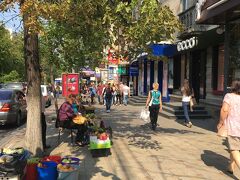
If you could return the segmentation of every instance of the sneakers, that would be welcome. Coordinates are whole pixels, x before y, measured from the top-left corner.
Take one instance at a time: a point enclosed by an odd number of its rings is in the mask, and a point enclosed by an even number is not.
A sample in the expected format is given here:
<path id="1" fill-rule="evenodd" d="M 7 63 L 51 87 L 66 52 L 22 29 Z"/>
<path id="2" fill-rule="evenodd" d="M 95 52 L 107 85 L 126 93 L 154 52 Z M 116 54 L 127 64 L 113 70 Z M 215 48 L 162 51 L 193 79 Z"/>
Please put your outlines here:
<path id="1" fill-rule="evenodd" d="M 192 126 L 192 123 L 191 122 L 187 123 L 186 122 L 183 124 L 189 128 L 193 127 Z"/>
<path id="2" fill-rule="evenodd" d="M 110 110 L 105 111 L 108 113 L 110 113 Z"/>

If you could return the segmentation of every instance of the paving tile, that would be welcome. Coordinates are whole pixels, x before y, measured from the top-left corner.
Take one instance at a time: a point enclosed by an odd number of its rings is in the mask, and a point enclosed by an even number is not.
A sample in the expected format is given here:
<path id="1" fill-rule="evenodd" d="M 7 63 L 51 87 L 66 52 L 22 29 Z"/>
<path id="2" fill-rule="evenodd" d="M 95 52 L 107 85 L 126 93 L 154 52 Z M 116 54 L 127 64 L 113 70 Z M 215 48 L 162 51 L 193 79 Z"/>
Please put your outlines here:
<path id="1" fill-rule="evenodd" d="M 202 128 L 207 126 L 204 124 L 209 122 L 199 120 L 198 124 L 203 123 L 205 126 L 194 126 L 190 129 L 173 120 L 166 119 L 162 117 L 159 118 L 159 126 L 156 131 L 152 131 L 147 124 L 138 118 L 141 107 L 126 106 L 128 107 L 113 107 L 113 110 L 108 114 L 100 110 L 97 112 L 97 116 L 101 117 L 105 122 L 113 128 L 114 142 L 113 148 L 111 149 L 112 155 L 107 157 L 93 158 L 87 147 L 73 147 L 69 145 L 70 139 L 67 133 L 61 136 L 61 144 L 57 146 L 57 131 L 54 126 L 54 121 L 48 121 L 48 134 L 49 142 L 53 148 L 49 150 L 49 154 L 65 156 L 68 155 L 75 156 L 81 159 L 80 167 L 80 179 L 87 180 L 91 179 L 96 180 L 108 179 L 115 180 L 146 180 L 169 180 L 196 180 L 200 179 L 215 180 L 224 180 L 233 179 L 235 178 L 226 174 L 225 169 L 229 160 L 229 155 L 224 144 L 225 140 L 216 136 L 216 133 Z M 24 127 L 16 132 L 0 140 L 0 147 L 4 147 L 9 146 L 14 147 L 24 145 Z M 240 177 L 240 172 L 237 168 L 235 175 L 236 177 Z M 103 105 L 96 108 L 103 109 Z M 51 111 L 47 116 L 51 117 Z"/>

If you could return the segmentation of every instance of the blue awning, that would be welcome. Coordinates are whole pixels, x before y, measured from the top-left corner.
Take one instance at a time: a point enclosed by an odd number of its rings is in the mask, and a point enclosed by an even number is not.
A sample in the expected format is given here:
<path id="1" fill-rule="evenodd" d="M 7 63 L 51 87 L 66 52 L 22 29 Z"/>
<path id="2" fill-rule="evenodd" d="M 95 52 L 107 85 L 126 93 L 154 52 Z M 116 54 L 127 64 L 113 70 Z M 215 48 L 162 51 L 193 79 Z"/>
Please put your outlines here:
<path id="1" fill-rule="evenodd" d="M 158 56 L 164 56 L 171 57 L 175 55 L 177 51 L 177 46 L 173 44 L 155 44 L 151 46 L 153 55 Z"/>

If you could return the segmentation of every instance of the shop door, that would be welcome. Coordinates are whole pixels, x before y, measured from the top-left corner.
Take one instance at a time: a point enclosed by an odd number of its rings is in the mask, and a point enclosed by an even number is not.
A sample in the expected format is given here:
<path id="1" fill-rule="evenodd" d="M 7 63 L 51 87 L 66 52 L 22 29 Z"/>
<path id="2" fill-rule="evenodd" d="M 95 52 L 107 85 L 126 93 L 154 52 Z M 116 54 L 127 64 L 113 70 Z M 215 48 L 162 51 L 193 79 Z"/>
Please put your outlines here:
<path id="1" fill-rule="evenodd" d="M 194 94 L 196 98 L 197 102 L 199 102 L 199 99 L 204 99 L 206 95 L 206 57 L 206 52 L 204 51 L 196 51 L 192 53 L 190 57 L 191 57 L 190 64 L 190 82 L 194 91 Z"/>
<path id="2" fill-rule="evenodd" d="M 173 70 L 174 68 L 173 72 L 170 73 L 169 75 L 171 75 L 173 73 L 173 86 L 174 89 L 178 89 L 179 90 L 181 86 L 181 56 L 179 55 L 175 57 L 174 56 L 173 65 Z"/>

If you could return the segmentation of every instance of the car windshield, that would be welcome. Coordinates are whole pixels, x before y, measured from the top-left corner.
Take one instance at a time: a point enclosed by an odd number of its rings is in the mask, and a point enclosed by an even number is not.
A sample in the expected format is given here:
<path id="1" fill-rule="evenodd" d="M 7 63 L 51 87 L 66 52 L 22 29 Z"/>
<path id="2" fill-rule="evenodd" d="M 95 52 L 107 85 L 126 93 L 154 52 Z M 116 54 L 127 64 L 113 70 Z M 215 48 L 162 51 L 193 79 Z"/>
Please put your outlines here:
<path id="1" fill-rule="evenodd" d="M 7 100 L 11 99 L 12 95 L 12 91 L 0 91 L 0 100 Z"/>
<path id="2" fill-rule="evenodd" d="M 41 87 L 41 92 L 44 93 L 45 91 L 44 87 Z"/>
<path id="3" fill-rule="evenodd" d="M 10 89 L 23 89 L 23 88 L 22 84 L 12 83 L 14 84 L 7 84 L 6 83 L 5 88 Z"/>

